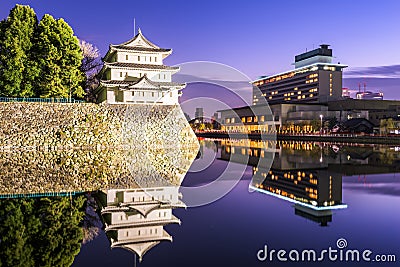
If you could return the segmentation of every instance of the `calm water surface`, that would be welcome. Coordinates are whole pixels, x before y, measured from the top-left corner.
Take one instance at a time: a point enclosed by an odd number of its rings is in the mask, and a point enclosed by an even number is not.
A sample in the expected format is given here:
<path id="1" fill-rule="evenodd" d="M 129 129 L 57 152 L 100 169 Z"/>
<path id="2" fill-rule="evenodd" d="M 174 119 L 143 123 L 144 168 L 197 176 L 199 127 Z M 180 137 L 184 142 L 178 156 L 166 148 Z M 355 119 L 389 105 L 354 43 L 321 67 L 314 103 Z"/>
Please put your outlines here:
<path id="1" fill-rule="evenodd" d="M 239 180 L 233 190 L 215 202 L 199 207 L 183 208 L 183 203 L 189 198 L 183 194 L 182 202 L 175 197 L 179 192 L 172 190 L 170 194 L 172 200 L 162 207 L 158 206 L 153 210 L 171 212 L 176 217 L 168 217 L 160 226 L 155 223 L 143 227 L 140 223 L 119 225 L 115 224 L 121 211 L 128 217 L 136 214 L 138 210 L 143 213 L 148 212 L 144 206 L 125 206 L 123 199 L 130 195 L 128 189 L 105 193 L 93 192 L 66 198 L 67 202 L 56 198 L 48 198 L 53 207 L 43 199 L 36 198 L 32 204 L 21 204 L 21 199 L 0 199 L 3 210 L 23 205 L 30 217 L 26 219 L 22 214 L 7 218 L 4 212 L 0 218 L 2 235 L 0 245 L 4 250 L 5 243 L 10 244 L 11 237 L 3 237 L 8 233 L 19 234 L 16 245 L 21 247 L 19 255 L 10 256 L 13 249 L 1 252 L 3 266 L 7 266 L 9 257 L 23 257 L 25 249 L 33 259 L 42 253 L 43 257 L 62 257 L 68 254 L 73 261 L 73 266 L 317 266 L 400 266 L 400 156 L 398 147 L 378 146 L 355 146 L 314 143 L 269 143 L 246 140 L 239 141 L 213 140 L 201 140 L 201 148 L 191 168 L 184 178 L 182 186 L 189 187 L 201 186 L 217 180 L 223 173 L 230 178 L 213 183 L 216 187 Z M 326 257 L 324 263 L 296 262 L 279 262 L 275 255 L 272 262 L 268 259 L 264 261 L 257 260 L 257 253 L 267 245 L 269 250 L 297 250 L 312 249 L 319 252 L 330 247 L 337 249 L 337 239 L 345 239 L 348 249 L 369 250 L 373 252 L 371 258 L 378 254 L 395 255 L 397 262 L 332 262 Z M 78 211 L 66 208 L 74 201 L 80 201 L 80 196 L 98 210 L 87 208 L 83 226 L 91 231 L 93 239 L 87 238 L 81 249 L 66 245 L 74 239 L 73 231 L 82 227 Z M 53 220 L 60 220 L 58 228 L 52 232 L 41 230 L 35 221 L 39 217 L 31 210 L 36 208 L 48 213 L 61 214 Z M 151 229 L 164 229 L 173 240 L 161 239 L 150 245 L 150 239 L 131 231 L 141 228 L 144 232 L 147 226 L 147 236 Z M 53 237 L 63 243 L 46 254 L 45 242 L 54 243 Z M 25 239 L 21 231 L 30 231 L 37 238 Z M 141 262 L 133 250 L 139 248 L 144 251 Z M 178 218 L 181 223 L 170 223 Z"/>

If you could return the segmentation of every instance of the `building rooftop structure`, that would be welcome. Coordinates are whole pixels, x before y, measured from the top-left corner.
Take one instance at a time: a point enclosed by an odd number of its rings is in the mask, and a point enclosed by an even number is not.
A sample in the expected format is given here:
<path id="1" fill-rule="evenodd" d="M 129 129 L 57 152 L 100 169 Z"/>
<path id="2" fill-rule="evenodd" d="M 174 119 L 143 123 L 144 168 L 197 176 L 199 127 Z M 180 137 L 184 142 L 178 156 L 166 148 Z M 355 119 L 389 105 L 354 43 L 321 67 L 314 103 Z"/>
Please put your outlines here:
<path id="1" fill-rule="evenodd" d="M 332 51 L 327 44 L 323 44 L 319 46 L 321 47 L 311 51 L 300 54 L 295 56 L 295 68 L 298 68 L 304 66 L 310 65 L 314 63 L 332 63 L 333 56 Z"/>

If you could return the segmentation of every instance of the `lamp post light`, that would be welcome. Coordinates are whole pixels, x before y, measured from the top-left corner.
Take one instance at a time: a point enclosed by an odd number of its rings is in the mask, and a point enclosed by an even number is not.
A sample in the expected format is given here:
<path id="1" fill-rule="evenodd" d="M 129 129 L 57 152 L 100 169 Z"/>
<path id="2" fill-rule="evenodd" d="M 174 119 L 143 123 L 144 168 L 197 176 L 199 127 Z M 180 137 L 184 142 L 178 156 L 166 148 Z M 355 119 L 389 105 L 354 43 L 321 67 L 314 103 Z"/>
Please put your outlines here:
<path id="1" fill-rule="evenodd" d="M 321 125 L 320 134 L 321 135 L 323 127 L 323 116 L 321 113 L 319 116 L 321 121 Z"/>

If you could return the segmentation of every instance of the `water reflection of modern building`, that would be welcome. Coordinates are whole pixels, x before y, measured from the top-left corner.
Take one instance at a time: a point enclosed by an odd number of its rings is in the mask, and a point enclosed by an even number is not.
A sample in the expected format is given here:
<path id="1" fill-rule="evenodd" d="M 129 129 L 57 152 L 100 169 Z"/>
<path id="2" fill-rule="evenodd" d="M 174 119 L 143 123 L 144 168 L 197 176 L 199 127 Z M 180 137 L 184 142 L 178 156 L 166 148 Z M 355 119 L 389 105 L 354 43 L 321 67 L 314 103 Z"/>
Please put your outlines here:
<path id="1" fill-rule="evenodd" d="M 389 147 L 369 146 L 350 146 L 335 144 L 300 142 L 282 142 L 247 140 L 222 140 L 220 144 L 221 150 L 221 159 L 249 165 L 253 167 L 253 176 L 250 188 L 257 191 L 295 203 L 295 214 L 317 222 L 323 226 L 332 221 L 332 210 L 348 207 L 342 201 L 342 175 L 359 175 L 363 174 L 399 172 L 400 166 L 400 156 L 395 150 Z"/>
<path id="2" fill-rule="evenodd" d="M 264 141 L 266 142 L 246 140 L 248 141 L 221 141 L 221 158 L 225 160 L 229 160 L 249 165 L 253 167 L 253 177 L 250 186 L 253 190 L 286 200 L 295 204 L 295 214 L 317 222 L 323 226 L 332 221 L 332 209 L 346 208 L 347 206 L 342 203 L 342 175 L 328 170 L 328 165 L 319 154 L 312 153 L 312 144 L 304 144 L 300 147 L 303 152 L 301 157 L 296 151 L 282 143 Z"/>
<path id="3" fill-rule="evenodd" d="M 172 241 L 172 236 L 164 230 L 164 226 L 170 224 L 179 224 L 182 222 L 172 214 L 172 209 L 185 207 L 185 204 L 180 200 L 182 196 L 178 193 L 179 186 L 168 186 L 166 187 L 138 188 L 121 190 L 121 189 L 102 191 L 97 194 L 97 199 L 101 208 L 100 212 L 104 225 L 106 234 L 109 239 L 111 244 L 111 248 L 123 248 L 133 252 L 139 256 L 140 261 L 145 253 L 158 244 L 163 241 Z"/>

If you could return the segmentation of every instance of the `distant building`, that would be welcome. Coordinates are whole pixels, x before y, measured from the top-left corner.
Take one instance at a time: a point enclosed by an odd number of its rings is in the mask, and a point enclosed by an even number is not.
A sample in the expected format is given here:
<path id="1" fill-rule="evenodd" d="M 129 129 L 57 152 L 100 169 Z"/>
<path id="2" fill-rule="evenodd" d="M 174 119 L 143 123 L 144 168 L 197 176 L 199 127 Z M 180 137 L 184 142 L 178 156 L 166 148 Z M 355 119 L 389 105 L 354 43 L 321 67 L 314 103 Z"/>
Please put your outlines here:
<path id="1" fill-rule="evenodd" d="M 190 116 L 186 113 L 184 113 L 184 115 L 187 121 L 189 122 L 191 120 Z"/>
<path id="2" fill-rule="evenodd" d="M 342 88 L 342 97 L 345 98 L 350 98 L 351 96 L 349 88 Z"/>
<path id="3" fill-rule="evenodd" d="M 343 122 L 342 126 L 344 131 L 348 132 L 357 133 L 362 133 L 360 132 L 367 133 L 373 133 L 373 131 L 374 125 L 368 120 L 364 118 L 353 118 Z"/>
<path id="4" fill-rule="evenodd" d="M 215 112 L 212 117 L 212 120 L 218 120 L 219 118 L 218 112 Z"/>
<path id="5" fill-rule="evenodd" d="M 163 60 L 172 53 L 172 49 L 167 49 L 161 48 L 147 40 L 139 29 L 139 33 L 129 41 L 118 45 L 110 45 L 108 52 L 103 59 L 104 65 L 100 73 L 101 80 L 100 85 L 96 91 L 98 103 L 105 102 L 111 104 L 126 103 L 143 104 L 174 105 L 178 104 L 178 99 L 181 94 L 180 90 L 184 89 L 185 85 L 172 82 L 171 78 L 173 74 L 179 71 L 179 67 L 172 67 L 163 65 Z"/>
<path id="6" fill-rule="evenodd" d="M 248 106 L 237 108 L 224 110 L 220 110 L 221 118 L 221 130 L 229 132 L 257 132 L 261 133 L 281 131 L 304 133 L 319 131 L 321 127 L 320 120 L 321 114 L 324 121 L 328 119 L 336 118 L 337 122 L 343 122 L 357 118 L 363 118 L 370 121 L 375 127 L 379 127 L 381 119 L 392 118 L 397 118 L 400 114 L 400 101 L 386 100 L 367 100 L 345 99 L 321 104 L 305 103 L 298 103 L 276 104 L 267 106 L 263 105 Z"/>
<path id="7" fill-rule="evenodd" d="M 204 113 L 203 108 L 199 107 L 200 108 L 196 108 L 195 115 L 195 119 L 196 119 L 200 122 L 198 123 L 203 123 L 204 121 Z"/>
<path id="8" fill-rule="evenodd" d="M 383 93 L 381 92 L 376 92 L 367 91 L 363 92 L 357 92 L 356 95 L 356 99 L 360 99 L 365 100 L 363 99 L 370 100 L 383 100 Z"/>
<path id="9" fill-rule="evenodd" d="M 321 45 L 320 48 L 295 56 L 295 69 L 270 76 L 264 76 L 252 82 L 254 86 L 253 93 L 253 105 L 256 105 L 265 103 L 264 98 L 271 104 L 290 103 L 325 103 L 328 101 L 342 98 L 342 70 L 348 66 L 346 65 L 332 63 L 332 49 L 329 49 L 329 45 Z"/>

